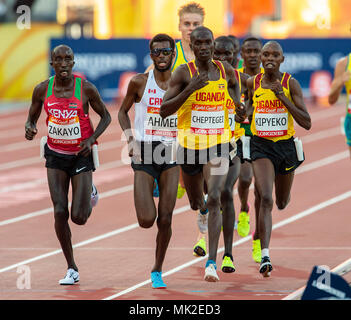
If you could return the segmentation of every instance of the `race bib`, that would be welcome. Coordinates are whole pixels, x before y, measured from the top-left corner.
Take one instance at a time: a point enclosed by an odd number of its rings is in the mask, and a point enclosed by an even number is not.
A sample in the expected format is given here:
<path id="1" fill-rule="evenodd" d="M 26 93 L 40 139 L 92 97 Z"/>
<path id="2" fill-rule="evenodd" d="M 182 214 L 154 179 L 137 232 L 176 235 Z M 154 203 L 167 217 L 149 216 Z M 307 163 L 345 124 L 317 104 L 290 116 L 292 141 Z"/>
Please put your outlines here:
<path id="1" fill-rule="evenodd" d="M 263 137 L 278 137 L 287 135 L 288 125 L 288 113 L 256 113 L 255 118 L 255 125 L 258 136 Z"/>
<path id="2" fill-rule="evenodd" d="M 162 137 L 175 138 L 177 135 L 177 114 L 171 115 L 163 119 L 159 114 L 161 108 L 148 106 L 147 110 L 147 114 L 145 126 L 145 134 L 148 135 L 158 137 Z"/>
<path id="3" fill-rule="evenodd" d="M 235 121 L 235 114 L 233 109 L 228 109 L 228 113 L 229 123 L 231 130 L 233 137 L 235 133 L 236 122 Z"/>
<path id="4" fill-rule="evenodd" d="M 50 115 L 48 122 L 48 136 L 54 144 L 79 144 L 81 139 L 81 132 L 79 118 L 78 116 L 72 118 L 66 119 L 60 119 L 53 117 L 55 116 Z"/>
<path id="5" fill-rule="evenodd" d="M 219 135 L 224 133 L 224 127 L 225 115 L 223 105 L 206 105 L 192 104 L 191 123 L 191 132 L 195 134 L 208 135 Z"/>

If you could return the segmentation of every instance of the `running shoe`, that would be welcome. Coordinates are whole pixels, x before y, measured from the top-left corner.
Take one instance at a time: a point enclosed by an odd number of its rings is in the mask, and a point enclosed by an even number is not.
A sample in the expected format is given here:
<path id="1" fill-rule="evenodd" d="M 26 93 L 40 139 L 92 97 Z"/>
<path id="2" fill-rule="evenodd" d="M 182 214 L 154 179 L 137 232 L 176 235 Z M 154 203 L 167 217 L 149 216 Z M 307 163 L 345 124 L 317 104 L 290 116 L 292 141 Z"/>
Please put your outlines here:
<path id="1" fill-rule="evenodd" d="M 207 233 L 208 229 L 208 210 L 207 208 L 203 210 L 200 210 L 198 214 L 197 221 L 198 227 L 200 232 L 204 234 L 205 233 Z M 208 196 L 207 193 L 204 197 L 205 204 L 206 206 Z"/>
<path id="2" fill-rule="evenodd" d="M 177 197 L 179 199 L 181 199 L 184 195 L 186 191 L 185 187 L 184 189 L 180 184 L 178 184 Z"/>
<path id="3" fill-rule="evenodd" d="M 207 209 L 203 211 L 200 210 L 198 213 L 197 221 L 198 227 L 200 232 L 204 234 L 207 233 L 208 229 L 208 209 Z"/>
<path id="4" fill-rule="evenodd" d="M 157 289 L 163 289 L 167 287 L 165 283 L 163 281 L 162 276 L 162 272 L 160 272 L 154 271 L 156 272 L 151 272 L 151 274 L 152 288 Z"/>
<path id="5" fill-rule="evenodd" d="M 221 268 L 222 272 L 227 273 L 231 273 L 235 272 L 235 267 L 233 263 L 233 260 L 231 256 L 227 254 L 225 254 L 223 258 L 223 260 Z"/>
<path id="6" fill-rule="evenodd" d="M 67 271 L 66 275 L 63 279 L 59 280 L 59 284 L 62 285 L 72 285 L 79 281 L 79 273 L 72 268 L 69 268 Z"/>
<path id="7" fill-rule="evenodd" d="M 273 269 L 270 259 L 268 256 L 266 256 L 262 258 L 259 271 L 263 276 L 264 277 L 269 277 L 271 272 Z"/>
<path id="8" fill-rule="evenodd" d="M 261 261 L 261 248 L 260 239 L 254 240 L 252 237 L 252 257 L 253 259 L 256 263 L 260 263 Z"/>
<path id="9" fill-rule="evenodd" d="M 153 197 L 157 197 L 155 198 L 159 197 L 159 191 L 157 179 L 155 179 L 154 182 Z"/>
<path id="10" fill-rule="evenodd" d="M 92 185 L 91 202 L 91 206 L 94 207 L 97 205 L 99 198 L 99 194 L 95 185 L 93 183 Z"/>
<path id="11" fill-rule="evenodd" d="M 217 267 L 216 268 L 216 263 L 212 260 L 208 260 L 206 264 L 205 271 L 205 273 L 204 280 L 210 282 L 214 282 L 219 281 L 219 278 L 216 271 Z"/>
<path id="12" fill-rule="evenodd" d="M 250 218 L 249 213 L 250 209 L 250 205 L 248 203 L 248 208 L 249 208 L 247 212 L 245 211 L 241 211 L 238 217 L 238 221 L 237 230 L 238 234 L 242 237 L 246 237 L 249 233 L 250 229 Z"/>
<path id="13" fill-rule="evenodd" d="M 196 256 L 205 256 L 206 254 L 206 242 L 205 237 L 202 237 L 195 245 L 193 248 L 193 255 Z"/>

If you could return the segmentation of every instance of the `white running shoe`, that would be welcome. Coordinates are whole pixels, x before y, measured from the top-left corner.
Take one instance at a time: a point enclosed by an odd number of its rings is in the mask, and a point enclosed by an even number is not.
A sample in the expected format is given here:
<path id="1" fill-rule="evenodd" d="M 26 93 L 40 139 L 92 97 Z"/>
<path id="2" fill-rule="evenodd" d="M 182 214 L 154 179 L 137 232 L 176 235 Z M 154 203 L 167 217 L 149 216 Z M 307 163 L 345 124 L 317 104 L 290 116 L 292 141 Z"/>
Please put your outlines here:
<path id="1" fill-rule="evenodd" d="M 205 275 L 204 280 L 210 282 L 215 282 L 219 281 L 219 278 L 217 274 L 215 265 L 212 263 L 210 263 L 205 269 Z"/>
<path id="2" fill-rule="evenodd" d="M 73 269 L 71 268 L 70 267 L 67 271 L 65 278 L 59 280 L 59 284 L 62 285 L 72 285 L 79 281 L 79 273 Z"/>
<path id="3" fill-rule="evenodd" d="M 200 232 L 204 234 L 207 233 L 208 229 L 208 218 L 209 212 L 208 214 L 208 210 L 206 207 L 205 211 L 201 211 L 201 209 L 198 213 L 197 221 L 198 227 Z M 208 196 L 207 194 L 204 197 L 205 203 L 206 205 Z"/>
<path id="4" fill-rule="evenodd" d="M 198 227 L 200 232 L 204 234 L 207 233 L 208 229 L 208 211 L 204 214 L 199 211 L 198 214 L 197 221 Z"/>
<path id="5" fill-rule="evenodd" d="M 97 205 L 99 198 L 99 194 L 95 185 L 93 183 L 92 185 L 91 202 L 91 206 L 94 207 Z"/>

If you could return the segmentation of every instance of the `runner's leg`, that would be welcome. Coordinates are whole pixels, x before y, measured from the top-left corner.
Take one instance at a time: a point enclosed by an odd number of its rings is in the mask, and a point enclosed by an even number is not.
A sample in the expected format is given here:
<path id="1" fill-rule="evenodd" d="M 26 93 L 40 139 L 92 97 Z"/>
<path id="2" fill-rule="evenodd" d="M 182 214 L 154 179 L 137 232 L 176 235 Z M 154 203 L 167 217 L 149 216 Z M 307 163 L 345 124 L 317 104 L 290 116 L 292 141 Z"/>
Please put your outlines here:
<path id="1" fill-rule="evenodd" d="M 179 167 L 175 166 L 166 170 L 161 173 L 159 184 L 160 197 L 158 207 L 158 212 L 157 223 L 158 231 L 156 241 L 156 245 L 155 264 L 151 272 L 158 271 L 162 271 L 162 267 L 168 245 L 171 238 L 172 232 L 171 225 L 173 212 L 176 202 L 176 193 L 178 185 L 179 175 Z"/>
<path id="2" fill-rule="evenodd" d="M 64 255 L 67 262 L 68 268 L 72 268 L 78 272 L 78 269 L 74 260 L 72 244 L 71 239 L 71 233 L 70 228 L 68 222 L 69 217 L 68 204 L 68 194 L 70 178 L 68 174 L 64 171 L 57 169 L 47 168 L 47 174 L 49 189 L 51 197 L 53 203 L 55 224 L 54 222 L 55 230 L 56 234 L 61 246 Z"/>

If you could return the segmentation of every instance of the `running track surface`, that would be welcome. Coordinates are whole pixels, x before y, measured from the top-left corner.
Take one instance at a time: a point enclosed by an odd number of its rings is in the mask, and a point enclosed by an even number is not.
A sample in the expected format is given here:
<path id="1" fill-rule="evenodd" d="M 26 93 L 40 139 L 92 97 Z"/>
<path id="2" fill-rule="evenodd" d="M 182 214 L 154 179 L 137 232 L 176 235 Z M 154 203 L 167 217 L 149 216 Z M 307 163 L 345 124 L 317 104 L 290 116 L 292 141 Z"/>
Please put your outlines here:
<path id="1" fill-rule="evenodd" d="M 121 141 L 122 133 L 117 120 L 117 107 L 109 106 L 113 121 L 99 141 L 100 168 L 92 175 L 100 194 L 100 201 L 85 226 L 77 226 L 70 222 L 76 262 L 80 273 L 80 283 L 73 286 L 60 286 L 57 281 L 65 275 L 66 264 L 54 231 L 54 222 L 43 159 L 39 159 L 39 140 L 45 133 L 45 121 L 43 113 L 38 124 L 39 133 L 34 141 L 26 141 L 24 137 L 24 125 L 27 115 L 27 108 L 0 113 L 0 140 L 2 151 L 0 161 L 0 205 L 2 214 L 0 220 L 0 300 L 64 299 L 97 300 L 103 299 L 166 300 L 198 300 L 281 299 L 305 285 L 314 265 L 324 265 L 333 268 L 351 257 L 350 210 L 351 204 L 350 161 L 344 138 L 340 129 L 340 119 L 344 114 L 344 105 L 327 108 L 309 105 L 313 128 L 308 132 L 297 126 L 297 134 L 303 141 L 306 160 L 296 172 L 290 205 L 283 211 L 273 210 L 273 229 L 270 247 L 271 258 L 274 269 L 270 278 L 262 278 L 258 270 L 259 266 L 251 258 L 251 237 L 240 238 L 235 230 L 233 254 L 237 271 L 233 274 L 225 274 L 219 271 L 220 282 L 208 283 L 203 280 L 205 259 L 193 257 L 192 250 L 197 235 L 196 212 L 189 210 L 187 195 L 177 201 L 172 226 L 173 234 L 163 267 L 164 279 L 168 286 L 167 290 L 153 290 L 149 278 L 154 260 L 156 225 L 149 229 L 141 229 L 137 224 L 133 199 L 133 175 L 126 152 L 125 141 Z M 217 260 L 219 270 L 221 266 L 223 241 L 221 236 Z M 235 212 L 239 212 L 239 202 L 235 185 L 234 192 Z M 251 230 L 254 230 L 254 215 L 251 213 Z M 250 204 L 254 201 L 252 188 L 250 194 Z M 98 118 L 92 114 L 93 122 L 96 126 Z M 344 275 L 345 279 L 350 283 L 351 275 Z M 23 288 L 24 283 L 31 285 L 29 289 Z"/>

